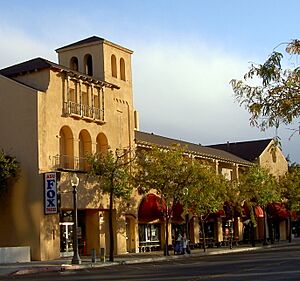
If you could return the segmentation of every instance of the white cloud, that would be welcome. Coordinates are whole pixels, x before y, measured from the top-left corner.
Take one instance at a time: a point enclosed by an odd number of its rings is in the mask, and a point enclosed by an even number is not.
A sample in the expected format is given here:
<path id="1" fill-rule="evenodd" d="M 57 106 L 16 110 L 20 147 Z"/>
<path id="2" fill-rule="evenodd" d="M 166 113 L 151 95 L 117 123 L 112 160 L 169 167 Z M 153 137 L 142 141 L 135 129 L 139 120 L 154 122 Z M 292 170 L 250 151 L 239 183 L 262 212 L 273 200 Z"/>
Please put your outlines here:
<path id="1" fill-rule="evenodd" d="M 249 127 L 249 114 L 234 101 L 233 92 L 229 83 L 232 78 L 241 78 L 248 68 L 248 61 L 233 54 L 228 54 L 216 49 L 198 45 L 190 46 L 185 42 L 185 47 L 168 44 L 138 47 L 135 51 L 133 69 L 135 106 L 140 113 L 140 129 L 170 137 L 205 144 L 209 144 L 230 141 L 239 141 L 273 137 L 276 132 L 272 129 L 262 133 L 257 128 Z M 290 154 L 292 159 L 300 158 L 292 148 L 292 143 L 288 141 L 288 130 L 282 130 L 281 135 L 285 155 Z"/>
<path id="2" fill-rule="evenodd" d="M 40 40 L 32 38 L 28 34 L 24 33 L 20 30 L 14 29 L 2 23 L 0 31 L 0 38 L 2 38 L 0 46 L 0 69 L 8 66 L 14 64 L 30 59 L 37 57 L 44 57 L 50 60 L 56 61 L 56 55 L 53 49 L 46 44 L 46 42 L 41 42 Z"/>
<path id="3" fill-rule="evenodd" d="M 240 110 L 238 105 L 234 101 L 231 87 L 228 82 L 233 78 L 238 77 L 245 71 L 247 64 L 240 61 L 221 52 L 198 47 L 197 49 L 182 49 L 170 46 L 159 46 L 159 49 L 154 47 L 144 49 L 136 57 L 137 62 L 133 65 L 135 92 L 135 103 L 140 113 L 142 127 L 144 119 L 147 123 L 151 123 L 157 128 L 166 122 L 170 128 L 185 129 L 190 128 L 192 135 L 199 135 L 204 128 L 220 124 L 231 124 L 236 118 L 235 113 Z M 244 114 L 244 121 L 249 117 Z"/>

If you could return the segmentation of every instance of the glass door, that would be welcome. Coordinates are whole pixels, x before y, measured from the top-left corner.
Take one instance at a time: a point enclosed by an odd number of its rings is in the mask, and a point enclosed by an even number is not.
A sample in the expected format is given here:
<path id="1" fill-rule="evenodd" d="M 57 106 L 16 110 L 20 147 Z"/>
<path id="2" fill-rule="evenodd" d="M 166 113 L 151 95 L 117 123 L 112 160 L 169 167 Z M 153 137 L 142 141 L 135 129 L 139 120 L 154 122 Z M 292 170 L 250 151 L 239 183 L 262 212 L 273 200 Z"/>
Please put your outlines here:
<path id="1" fill-rule="evenodd" d="M 61 244 L 60 249 L 60 256 L 63 257 L 68 257 L 73 255 L 73 222 L 61 222 L 60 225 L 60 240 Z"/>

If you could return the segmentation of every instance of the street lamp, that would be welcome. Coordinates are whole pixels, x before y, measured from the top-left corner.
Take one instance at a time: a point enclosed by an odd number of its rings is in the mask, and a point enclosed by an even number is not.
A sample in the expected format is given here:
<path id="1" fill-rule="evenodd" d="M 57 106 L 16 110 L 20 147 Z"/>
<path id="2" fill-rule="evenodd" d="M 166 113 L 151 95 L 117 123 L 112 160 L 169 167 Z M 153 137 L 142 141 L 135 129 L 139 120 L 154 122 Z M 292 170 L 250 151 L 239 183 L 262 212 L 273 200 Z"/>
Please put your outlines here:
<path id="1" fill-rule="evenodd" d="M 71 179 L 71 184 L 73 188 L 73 220 L 74 224 L 73 235 L 73 253 L 72 264 L 81 264 L 81 260 L 79 256 L 78 249 L 78 235 L 77 231 L 78 225 L 77 206 L 77 188 L 79 184 L 79 179 L 75 172 Z"/>
<path id="2" fill-rule="evenodd" d="M 190 255 L 191 252 L 189 244 L 190 236 L 189 222 L 190 220 L 189 214 L 188 212 L 185 216 L 186 232 L 186 249 L 187 253 L 189 253 Z M 183 194 L 184 196 L 188 196 L 189 194 L 189 190 L 186 186 L 183 190 Z"/>

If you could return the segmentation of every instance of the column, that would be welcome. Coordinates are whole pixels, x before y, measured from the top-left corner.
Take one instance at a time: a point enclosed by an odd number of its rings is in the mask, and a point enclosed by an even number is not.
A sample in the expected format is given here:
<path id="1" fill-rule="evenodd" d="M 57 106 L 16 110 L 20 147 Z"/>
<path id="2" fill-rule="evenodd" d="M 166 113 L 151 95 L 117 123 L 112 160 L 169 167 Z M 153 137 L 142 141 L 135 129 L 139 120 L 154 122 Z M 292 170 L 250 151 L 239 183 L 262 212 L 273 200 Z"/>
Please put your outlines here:
<path id="1" fill-rule="evenodd" d="M 79 100 L 78 104 L 80 105 L 80 115 L 83 116 L 82 100 L 82 82 L 79 80 L 77 84 L 79 89 L 78 88 L 79 92 L 78 90 L 79 95 L 78 100 Z"/>
<path id="2" fill-rule="evenodd" d="M 79 159 L 80 155 L 79 150 L 80 139 L 74 138 L 73 144 L 74 154 L 73 153 L 74 161 L 74 169 L 79 169 Z M 77 135 L 77 131 L 76 134 L 73 130 L 73 134 L 75 135 Z"/>
<path id="3" fill-rule="evenodd" d="M 215 160 L 215 167 L 216 173 L 218 176 L 219 172 L 219 161 L 217 160 Z"/>
<path id="4" fill-rule="evenodd" d="M 105 108 L 104 93 L 103 87 L 102 86 L 99 92 L 99 95 L 100 101 L 99 105 L 101 112 L 100 120 L 104 122 L 105 120 Z"/>
<path id="5" fill-rule="evenodd" d="M 234 179 L 239 180 L 239 166 L 240 165 L 236 164 L 234 166 Z"/>
<path id="6" fill-rule="evenodd" d="M 200 233 L 199 219 L 197 217 L 193 217 L 191 220 L 193 223 L 193 227 L 190 228 L 190 236 L 192 241 L 190 242 L 197 245 L 200 241 L 199 233 Z M 191 235 L 192 233 L 193 231 L 193 235 Z M 192 239 L 193 237 L 193 241 Z"/>
<path id="7" fill-rule="evenodd" d="M 219 243 L 223 241 L 223 233 L 222 222 L 222 218 L 218 217 L 216 220 L 215 233 L 216 243 Z"/>
<path id="8" fill-rule="evenodd" d="M 69 77 L 66 73 L 65 77 L 66 85 L 66 89 L 64 93 L 64 102 L 66 106 L 65 109 L 66 107 L 66 113 L 70 114 L 71 111 L 70 106 L 69 99 L 70 101 L 70 94 L 69 81 Z"/>
<path id="9" fill-rule="evenodd" d="M 113 223 L 114 227 L 114 232 L 117 232 L 115 236 L 115 233 L 114 235 L 116 238 L 114 242 L 115 242 L 115 249 L 117 254 L 123 254 L 127 252 L 126 241 L 126 219 L 124 215 L 118 215 L 118 220 L 116 220 L 116 215 L 117 215 L 114 211 L 114 217 L 113 215 L 114 221 Z"/>

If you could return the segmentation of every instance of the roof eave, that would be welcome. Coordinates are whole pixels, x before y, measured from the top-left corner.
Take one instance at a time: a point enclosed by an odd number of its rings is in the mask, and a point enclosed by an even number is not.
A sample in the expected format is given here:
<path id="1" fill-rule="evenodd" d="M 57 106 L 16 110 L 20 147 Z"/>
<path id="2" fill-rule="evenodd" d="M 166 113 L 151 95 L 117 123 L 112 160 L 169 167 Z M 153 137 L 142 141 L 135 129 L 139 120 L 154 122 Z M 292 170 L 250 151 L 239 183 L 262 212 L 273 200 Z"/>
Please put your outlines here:
<path id="1" fill-rule="evenodd" d="M 120 87 L 114 84 L 104 81 L 97 79 L 91 76 L 86 75 L 79 72 L 76 72 L 71 70 L 65 69 L 58 67 L 52 66 L 51 68 L 52 70 L 67 74 L 69 76 L 73 76 L 74 78 L 81 79 L 91 82 L 95 84 L 98 84 L 107 88 L 116 89 L 120 89 Z"/>
<path id="2" fill-rule="evenodd" d="M 188 150 L 187 153 L 206 159 L 217 160 L 229 163 L 233 163 L 245 166 L 252 166 L 255 164 L 248 161 L 241 161 L 224 158 L 220 157 L 216 155 L 212 155 L 203 153 L 201 153 L 194 151 Z M 136 144 L 139 146 L 146 148 L 150 148 L 153 146 L 155 146 L 166 149 L 168 149 L 171 147 L 164 145 L 160 145 L 152 143 L 146 141 L 136 140 Z"/>

